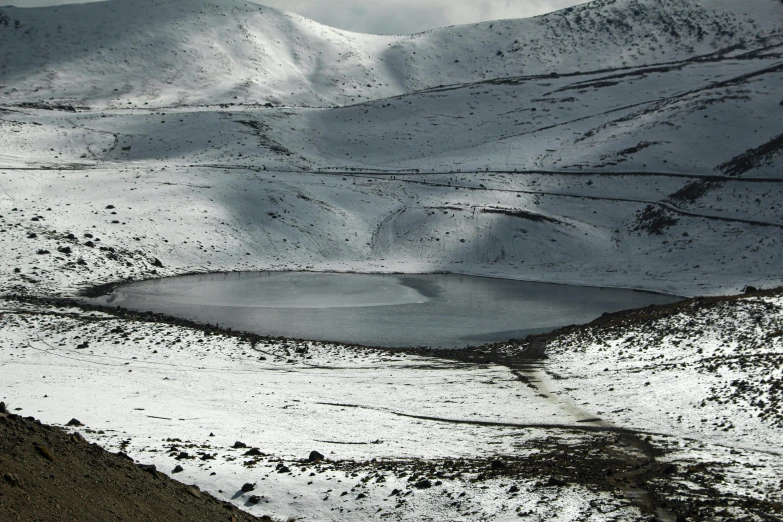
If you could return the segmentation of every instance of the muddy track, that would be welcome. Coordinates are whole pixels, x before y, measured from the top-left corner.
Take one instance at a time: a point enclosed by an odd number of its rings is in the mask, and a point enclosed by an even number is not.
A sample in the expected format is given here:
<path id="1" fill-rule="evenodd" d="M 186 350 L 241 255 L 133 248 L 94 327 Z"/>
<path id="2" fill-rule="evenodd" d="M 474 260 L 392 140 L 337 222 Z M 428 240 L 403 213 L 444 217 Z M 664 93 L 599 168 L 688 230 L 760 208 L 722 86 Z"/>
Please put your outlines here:
<path id="1" fill-rule="evenodd" d="M 380 174 L 376 173 L 368 174 L 344 171 L 327 173 L 312 171 L 313 174 L 336 176 L 349 176 L 357 178 L 391 181 L 400 181 L 405 183 L 442 188 L 452 189 L 456 188 L 477 191 L 489 191 L 579 199 L 653 205 L 679 215 L 710 220 L 746 224 L 756 226 L 783 228 L 783 224 L 740 218 L 735 218 L 698 213 L 682 209 L 667 202 L 643 200 L 628 198 L 604 197 L 542 191 L 485 188 L 464 185 L 436 183 L 419 180 L 409 179 L 396 173 Z M 489 173 L 518 174 L 541 174 L 591 176 L 656 176 L 677 177 L 717 181 L 783 183 L 783 179 L 765 178 L 742 178 L 723 176 L 706 176 L 682 174 L 644 173 L 637 172 L 617 173 L 590 172 L 568 173 L 554 171 L 493 171 Z M 246 167 L 209 166 L 213 168 L 245 169 L 252 170 Z M 391 175 L 400 176 L 399 180 L 388 180 Z M 409 174 L 409 176 L 423 176 L 420 174 Z M 445 172 L 437 174 L 456 174 Z"/>
<path id="2" fill-rule="evenodd" d="M 634 203 L 659 207 L 679 215 L 711 220 L 746 224 L 750 225 L 768 227 L 783 228 L 783 224 L 739 218 L 734 218 L 704 214 L 688 211 L 677 207 L 671 204 L 658 201 L 640 200 L 628 198 L 604 197 L 542 191 L 518 190 L 487 188 L 469 186 L 463 185 L 435 183 L 408 179 L 401 179 L 407 183 L 416 184 L 441 188 L 472 190 L 477 191 L 489 191 L 509 193 L 514 193 L 555 197 L 569 198 L 626 203 Z M 364 176 L 353 174 L 354 177 L 364 177 L 370 179 L 380 179 L 376 176 Z"/>
<path id="3" fill-rule="evenodd" d="M 702 180 L 709 181 L 746 183 L 783 183 L 783 178 L 759 177 L 743 177 L 720 175 L 647 171 L 600 171 L 587 169 L 578 171 L 529 169 L 505 170 L 490 170 L 475 171 L 476 174 L 498 174 L 523 176 L 528 175 L 540 175 L 586 177 L 602 176 L 607 177 L 663 177 Z M 344 176 L 368 176 L 379 177 L 395 176 L 403 180 L 407 177 L 417 177 L 471 174 L 471 171 L 430 171 L 424 172 L 390 171 L 380 170 L 363 170 L 305 171 L 304 173 L 325 175 Z M 219 168 L 253 170 L 253 167 L 231 167 L 216 165 L 202 165 L 211 168 Z M 290 172 L 302 173 L 303 171 L 285 171 Z M 198 165 L 191 165 L 191 167 L 198 167 Z"/>
<path id="4" fill-rule="evenodd" d="M 390 411 L 395 415 L 435 422 L 511 428 L 555 430 L 569 432 L 596 433 L 611 433 L 616 435 L 618 445 L 633 448 L 644 456 L 642 463 L 632 454 L 621 452 L 614 452 L 614 457 L 620 459 L 628 470 L 615 476 L 611 480 L 624 481 L 633 484 L 624 490 L 626 496 L 633 504 L 650 513 L 654 514 L 658 522 L 674 522 L 678 519 L 675 513 L 668 508 L 668 502 L 655 494 L 655 489 L 648 486 L 648 480 L 660 480 L 662 466 L 655 458 L 661 453 L 646 439 L 650 435 L 664 435 L 612 425 L 603 421 L 597 416 L 577 421 L 571 424 L 520 424 L 485 421 L 450 419 L 408 414 Z M 498 344 L 486 351 L 482 350 L 475 352 L 469 349 L 453 353 L 448 350 L 437 351 L 437 356 L 482 364 L 497 364 L 508 367 L 520 381 L 537 392 L 543 397 L 547 397 L 546 390 L 540 388 L 537 373 L 546 371 L 545 366 L 547 344 L 556 333 L 532 335 L 523 341 L 514 341 L 519 349 L 510 351 L 500 351 Z M 354 405 L 340 405 L 344 407 L 361 407 Z"/>
<path id="5" fill-rule="evenodd" d="M 546 352 L 549 341 L 557 337 L 589 326 L 631 321 L 647 321 L 655 317 L 663 317 L 677 313 L 684 309 L 697 308 L 740 299 L 744 296 L 723 296 L 707 298 L 696 298 L 666 305 L 655 305 L 641 309 L 606 314 L 587 325 L 578 325 L 561 328 L 548 333 L 528 336 L 525 340 L 516 340 L 473 349 L 455 350 L 419 350 L 420 355 L 430 356 L 480 364 L 496 364 L 509 367 L 521 382 L 539 392 L 545 391 L 539 388 L 537 373 L 545 371 Z M 648 435 L 660 435 L 608 424 L 596 418 L 587 419 L 591 424 L 507 426 L 600 433 L 615 433 L 618 443 L 635 449 L 645 457 L 641 463 L 632 455 L 623 452 L 615 453 L 614 457 L 622 459 L 630 470 L 612 478 L 632 484 L 625 491 L 626 496 L 632 503 L 653 514 L 658 522 L 673 522 L 685 519 L 670 508 L 659 482 L 667 476 L 666 468 L 655 459 L 661 452 L 649 442 Z M 748 292 L 745 296 L 765 296 L 776 295 L 781 289 Z M 425 420 L 458 423 L 472 423 L 477 421 L 459 421 L 413 416 Z"/>
<path id="6" fill-rule="evenodd" d="M 742 177 L 734 176 L 688 173 L 647 171 L 601 171 L 584 169 L 579 171 L 530 169 L 518 169 L 514 170 L 500 169 L 489 169 L 474 172 L 478 174 L 498 174 L 524 176 L 529 175 L 541 175 L 583 177 L 654 177 L 677 178 L 723 182 L 746 183 L 764 183 L 783 184 L 783 177 Z M 388 169 L 316 170 L 299 169 L 295 170 L 266 170 L 247 165 L 225 165 L 204 163 L 185 165 L 190 168 L 249 171 L 256 172 L 306 174 L 333 176 L 373 177 L 375 179 L 383 179 L 389 176 L 399 177 L 401 181 L 408 181 L 406 177 L 417 177 L 471 174 L 470 171 L 456 171 L 452 170 L 417 172 L 408 170 L 398 171 L 389 171 Z M 74 164 L 61 165 L 63 166 L 21 167 L 0 166 L 0 171 L 56 171 L 65 170 L 69 171 L 96 170 L 102 168 L 96 165 Z M 199 188 L 211 188 L 206 186 Z"/>

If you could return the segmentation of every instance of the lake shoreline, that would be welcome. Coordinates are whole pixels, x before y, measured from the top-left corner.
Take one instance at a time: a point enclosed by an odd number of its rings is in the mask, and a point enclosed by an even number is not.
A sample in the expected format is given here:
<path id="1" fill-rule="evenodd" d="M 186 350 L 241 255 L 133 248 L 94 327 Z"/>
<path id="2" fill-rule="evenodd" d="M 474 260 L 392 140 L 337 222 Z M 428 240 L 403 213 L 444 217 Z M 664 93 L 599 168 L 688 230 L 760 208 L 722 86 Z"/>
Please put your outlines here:
<path id="1" fill-rule="evenodd" d="M 343 274 L 404 276 L 419 275 L 451 275 L 500 280 L 545 284 L 549 285 L 588 288 L 625 290 L 648 294 L 686 299 L 697 297 L 631 286 L 619 285 L 576 284 L 565 282 L 509 277 L 509 274 L 499 275 L 490 275 L 477 273 L 442 270 L 408 272 L 395 270 L 387 271 L 333 270 L 328 269 L 308 270 L 298 268 L 295 269 L 224 270 L 212 271 L 190 271 L 162 276 L 146 277 L 136 279 L 132 278 L 101 283 L 92 284 L 76 292 L 74 297 L 96 298 L 108 295 L 121 286 L 130 284 L 164 280 L 189 276 L 220 275 L 255 273 L 281 273 L 285 274 L 298 273 Z"/>
<path id="2" fill-rule="evenodd" d="M 256 343 L 261 341 L 288 342 L 315 342 L 327 344 L 339 344 L 348 348 L 394 353 L 405 352 L 423 355 L 435 354 L 439 357 L 452 359 L 462 354 L 468 354 L 472 357 L 485 351 L 495 351 L 509 345 L 518 345 L 526 340 L 510 340 L 506 342 L 487 343 L 463 348 L 447 349 L 424 347 L 399 348 L 351 343 L 335 343 L 331 341 L 315 341 L 303 338 L 267 336 L 245 331 L 240 331 L 161 313 L 142 312 L 124 308 L 85 303 L 77 298 L 65 297 L 47 297 L 12 294 L 1 297 L 9 301 L 59 307 L 74 307 L 86 311 L 102 312 L 125 319 L 182 326 L 206 332 L 219 332 L 225 335 L 246 339 Z M 656 305 L 607 313 L 596 319 L 587 323 L 554 328 L 548 332 L 527 336 L 534 339 L 550 339 L 559 334 L 566 333 L 614 320 L 635 315 L 646 310 L 657 310 L 663 315 L 698 304 L 708 304 L 734 301 L 751 296 L 774 296 L 783 291 L 783 287 L 755 290 L 746 293 L 722 296 L 708 296 L 687 298 L 670 304 Z"/>
<path id="3" fill-rule="evenodd" d="M 586 323 L 602 314 L 680 300 L 677 296 L 614 288 L 564 285 L 457 274 L 382 274 L 300 271 L 245 271 L 241 272 L 201 274 L 136 282 L 110 288 L 111 293 L 83 299 L 89 304 L 156 312 L 270 337 L 304 339 L 344 344 L 396 348 L 429 347 L 435 349 L 451 349 L 485 345 L 547 332 L 561 326 Z"/>

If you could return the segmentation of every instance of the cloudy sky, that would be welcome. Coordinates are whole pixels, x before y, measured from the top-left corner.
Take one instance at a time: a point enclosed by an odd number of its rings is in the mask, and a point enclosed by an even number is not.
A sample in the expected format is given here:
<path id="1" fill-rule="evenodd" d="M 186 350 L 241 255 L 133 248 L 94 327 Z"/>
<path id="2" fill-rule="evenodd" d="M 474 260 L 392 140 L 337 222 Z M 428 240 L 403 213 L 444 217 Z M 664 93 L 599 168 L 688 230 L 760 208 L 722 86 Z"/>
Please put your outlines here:
<path id="1" fill-rule="evenodd" d="M 417 32 L 444 26 L 490 20 L 534 16 L 587 1 L 585 0 L 258 0 L 257 3 L 293 11 L 325 24 L 344 29 L 361 32 L 401 34 Z M 22 7 L 34 7 L 75 2 L 75 0 L 10 0 L 10 4 Z"/>

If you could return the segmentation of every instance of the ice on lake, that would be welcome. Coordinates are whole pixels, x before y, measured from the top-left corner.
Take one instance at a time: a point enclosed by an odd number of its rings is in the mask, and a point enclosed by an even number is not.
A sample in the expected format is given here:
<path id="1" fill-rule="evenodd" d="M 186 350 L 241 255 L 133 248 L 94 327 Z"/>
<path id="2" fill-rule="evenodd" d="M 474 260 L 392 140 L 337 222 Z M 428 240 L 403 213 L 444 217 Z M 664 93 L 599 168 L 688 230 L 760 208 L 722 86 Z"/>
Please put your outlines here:
<path id="1" fill-rule="evenodd" d="M 109 295 L 89 300 L 93 303 L 144 311 L 151 311 L 264 335 L 390 347 L 423 346 L 453 348 L 503 341 L 549 330 L 562 326 L 589 322 L 604 313 L 676 301 L 676 297 L 629 290 L 559 285 L 449 274 L 413 275 L 388 275 L 287 272 L 194 275 L 140 282 L 120 287 Z"/>

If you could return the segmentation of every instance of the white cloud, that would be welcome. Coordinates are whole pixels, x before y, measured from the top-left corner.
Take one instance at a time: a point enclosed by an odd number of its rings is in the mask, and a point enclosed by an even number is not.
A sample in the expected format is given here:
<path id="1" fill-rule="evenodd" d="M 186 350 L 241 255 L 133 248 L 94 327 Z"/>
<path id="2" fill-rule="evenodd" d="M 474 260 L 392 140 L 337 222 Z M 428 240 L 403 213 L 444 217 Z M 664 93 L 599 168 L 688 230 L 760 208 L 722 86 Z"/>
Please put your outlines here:
<path id="1" fill-rule="evenodd" d="M 322 23 L 343 29 L 359 32 L 397 34 L 412 33 L 445 26 L 508 18 L 516 18 L 533 16 L 585 2 L 586 0 L 365 0 L 258 0 L 257 2 L 268 6 L 295 12 Z M 69 3 L 75 0 L 10 0 L 12 5 L 23 7 L 33 7 Z"/>
<path id="2" fill-rule="evenodd" d="M 508 18 L 520 18 L 542 14 L 581 3 L 587 0 L 459 0 L 377 0 L 265 0 L 266 5 L 299 13 L 307 17 L 332 26 L 359 32 L 384 33 L 412 33 L 445 26 Z"/>

